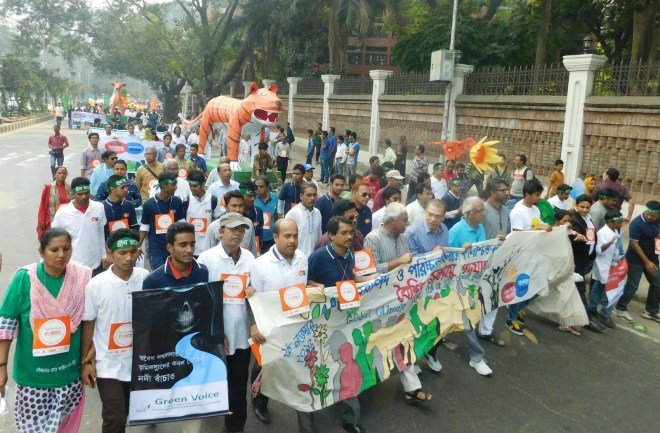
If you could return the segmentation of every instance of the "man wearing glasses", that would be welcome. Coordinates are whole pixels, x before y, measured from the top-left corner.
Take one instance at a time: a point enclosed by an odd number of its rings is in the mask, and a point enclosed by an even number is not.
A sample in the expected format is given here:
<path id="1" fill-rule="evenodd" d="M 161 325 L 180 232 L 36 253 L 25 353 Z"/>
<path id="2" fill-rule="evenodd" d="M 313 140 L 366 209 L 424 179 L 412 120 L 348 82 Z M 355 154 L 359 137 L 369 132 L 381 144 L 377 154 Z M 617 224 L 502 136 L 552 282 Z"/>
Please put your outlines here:
<path id="1" fill-rule="evenodd" d="M 93 170 L 90 180 L 91 181 L 90 192 L 92 197 L 96 197 L 99 186 L 104 182 L 112 175 L 114 174 L 114 166 L 117 159 L 117 154 L 113 151 L 107 150 L 101 154 L 102 163 Z"/>
<path id="2" fill-rule="evenodd" d="M 358 215 L 357 229 L 366 236 L 372 231 L 372 214 L 371 210 L 368 206 L 368 203 L 371 198 L 371 187 L 365 182 L 357 182 L 353 185 L 352 192 L 352 198 L 355 204 Z"/>

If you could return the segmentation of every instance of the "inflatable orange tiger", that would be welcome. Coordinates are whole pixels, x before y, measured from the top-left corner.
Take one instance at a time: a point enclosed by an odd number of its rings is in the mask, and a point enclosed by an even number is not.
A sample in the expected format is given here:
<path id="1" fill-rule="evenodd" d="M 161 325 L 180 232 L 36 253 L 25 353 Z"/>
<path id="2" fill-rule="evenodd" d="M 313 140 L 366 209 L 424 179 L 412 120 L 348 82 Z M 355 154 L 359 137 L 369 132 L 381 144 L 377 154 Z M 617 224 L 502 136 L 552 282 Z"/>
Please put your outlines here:
<path id="1" fill-rule="evenodd" d="M 273 84 L 266 88 L 260 88 L 253 82 L 250 86 L 250 95 L 246 98 L 241 100 L 225 96 L 219 96 L 209 101 L 204 110 L 197 118 L 191 121 L 183 121 L 184 125 L 192 125 L 200 121 L 199 146 L 199 153 L 203 154 L 214 123 L 222 123 L 227 125 L 227 151 L 230 161 L 237 161 L 242 128 L 245 124 L 252 122 L 264 126 L 271 126 L 277 123 L 279 114 L 283 112 L 284 108 L 282 100 L 276 96 L 277 85 Z"/>

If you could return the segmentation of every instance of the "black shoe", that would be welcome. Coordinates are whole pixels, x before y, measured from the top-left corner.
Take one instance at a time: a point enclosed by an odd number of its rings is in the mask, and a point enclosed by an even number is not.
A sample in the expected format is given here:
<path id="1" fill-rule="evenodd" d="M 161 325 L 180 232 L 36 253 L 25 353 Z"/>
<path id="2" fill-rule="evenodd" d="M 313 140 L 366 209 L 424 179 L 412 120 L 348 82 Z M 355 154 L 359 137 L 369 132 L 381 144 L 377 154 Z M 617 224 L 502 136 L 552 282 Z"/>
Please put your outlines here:
<path id="1" fill-rule="evenodd" d="M 612 318 L 599 313 L 598 317 L 599 321 L 604 325 L 615 330 L 616 326 Z"/>
<path id="2" fill-rule="evenodd" d="M 255 407 L 253 409 L 255 415 L 261 422 L 265 424 L 269 424 L 271 422 L 271 418 L 267 408 L 263 408 L 263 409 Z"/>
<path id="3" fill-rule="evenodd" d="M 499 339 L 492 334 L 487 335 L 483 335 L 477 332 L 477 336 L 480 338 L 493 344 L 501 347 L 505 345 L 504 341 L 500 339 Z"/>
<path id="4" fill-rule="evenodd" d="M 366 433 L 366 429 L 363 426 L 346 423 L 343 424 L 343 429 L 351 433 Z"/>
<path id="5" fill-rule="evenodd" d="M 604 327 L 600 325 L 596 322 L 592 320 L 590 320 L 589 324 L 585 326 L 585 328 L 593 332 L 599 333 L 603 333 L 604 329 Z"/>

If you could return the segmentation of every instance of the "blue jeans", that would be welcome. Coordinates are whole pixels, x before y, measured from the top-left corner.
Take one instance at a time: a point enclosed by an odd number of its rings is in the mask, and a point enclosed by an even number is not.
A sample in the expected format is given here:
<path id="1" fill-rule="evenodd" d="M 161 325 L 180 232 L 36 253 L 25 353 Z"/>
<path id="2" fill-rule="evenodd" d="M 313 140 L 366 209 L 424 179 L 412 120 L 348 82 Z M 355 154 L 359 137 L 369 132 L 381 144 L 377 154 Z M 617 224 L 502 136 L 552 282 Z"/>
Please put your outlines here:
<path id="1" fill-rule="evenodd" d="M 629 260 L 628 265 L 627 281 L 624 288 L 624 292 L 616 306 L 617 310 L 623 311 L 627 311 L 627 306 L 632 300 L 638 288 L 642 273 L 643 273 L 649 283 L 649 289 L 645 308 L 647 312 L 654 314 L 659 314 L 660 292 L 660 272 L 656 272 L 655 276 L 652 276 L 645 268 L 643 264 L 631 263 Z M 659 264 L 655 262 L 656 266 Z"/>
<path id="2" fill-rule="evenodd" d="M 304 164 L 309 164 L 311 165 L 314 154 L 312 149 L 312 151 L 308 156 L 307 154 L 306 163 Z"/>
<path id="3" fill-rule="evenodd" d="M 63 151 L 56 152 L 51 150 L 50 155 L 50 163 L 52 176 L 54 177 L 55 171 L 57 167 L 63 166 L 63 165 L 64 158 Z"/>
<path id="4" fill-rule="evenodd" d="M 320 158 L 321 168 L 321 172 L 320 179 L 321 177 L 321 182 L 328 182 L 330 175 L 328 163 L 328 158 Z"/>
<path id="5" fill-rule="evenodd" d="M 336 161 L 338 162 L 335 162 L 335 173 L 341 174 L 341 175 L 345 176 L 344 169 L 344 163 L 340 162 Z"/>
<path id="6" fill-rule="evenodd" d="M 512 304 L 508 305 L 507 321 L 517 320 L 519 311 L 524 308 L 535 299 L 539 295 L 536 295 L 529 299 L 516 304 Z"/>
<path id="7" fill-rule="evenodd" d="M 605 290 L 605 285 L 596 279 L 592 278 L 593 283 L 591 287 L 590 294 L 587 306 L 587 312 L 592 313 L 596 313 L 598 308 L 599 303 L 603 305 L 600 312 L 604 316 L 611 317 L 612 310 L 615 306 L 607 307 L 609 302 Z"/>
<path id="8" fill-rule="evenodd" d="M 485 355 L 485 351 L 479 342 L 475 330 L 464 330 L 464 335 L 468 344 L 468 350 L 470 358 L 473 363 L 478 363 L 482 361 Z"/>
<path id="9" fill-rule="evenodd" d="M 347 176 L 349 177 L 356 174 L 356 172 L 357 164 L 347 164 L 347 169 L 348 171 Z"/>

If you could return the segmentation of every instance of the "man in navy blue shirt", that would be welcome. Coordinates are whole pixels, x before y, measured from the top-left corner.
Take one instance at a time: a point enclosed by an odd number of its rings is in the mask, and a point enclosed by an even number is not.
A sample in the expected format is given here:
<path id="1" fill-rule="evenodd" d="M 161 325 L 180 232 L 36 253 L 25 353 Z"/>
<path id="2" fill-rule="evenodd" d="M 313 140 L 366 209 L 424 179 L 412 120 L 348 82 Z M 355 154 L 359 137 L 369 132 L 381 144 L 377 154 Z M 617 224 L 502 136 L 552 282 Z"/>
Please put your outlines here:
<path id="1" fill-rule="evenodd" d="M 133 180 L 127 179 L 127 194 L 125 199 L 132 202 L 135 208 L 142 206 L 142 198 L 136 184 Z M 108 186 L 110 182 L 107 180 L 100 183 L 99 187 L 95 196 L 95 200 L 100 202 L 106 199 L 109 194 Z M 123 160 L 116 160 L 115 164 L 113 167 L 113 174 L 119 176 L 126 177 L 127 173 L 127 163 Z"/>
<path id="2" fill-rule="evenodd" d="M 368 203 L 372 197 L 371 187 L 366 182 L 360 181 L 354 184 L 352 190 L 352 198 L 356 205 L 356 209 L 358 213 L 357 229 L 366 237 L 372 231 L 372 212 L 368 205 Z"/>
<path id="3" fill-rule="evenodd" d="M 138 224 L 136 216 L 135 208 L 132 202 L 126 200 L 128 181 L 125 177 L 116 175 L 111 175 L 107 181 L 109 193 L 108 197 L 101 202 L 104 207 L 107 223 L 104 228 L 105 239 L 107 240 L 110 233 L 121 228 L 138 230 Z"/>
<path id="4" fill-rule="evenodd" d="M 293 166 L 292 174 L 293 178 L 291 182 L 286 182 L 281 188 L 278 199 L 278 203 L 277 214 L 283 217 L 290 210 L 292 206 L 298 205 L 300 202 L 300 196 L 301 192 L 300 187 L 303 182 L 303 175 L 305 172 L 305 167 L 301 164 L 297 164 Z"/>
<path id="5" fill-rule="evenodd" d="M 146 238 L 149 242 L 149 249 L 151 268 L 155 269 L 163 265 L 167 259 L 168 253 L 166 246 L 166 235 L 168 227 L 175 222 L 185 220 L 186 215 L 181 199 L 174 196 L 177 186 L 177 179 L 176 174 L 164 172 L 158 176 L 158 185 L 159 191 L 155 196 L 144 203 L 140 231 L 140 247 Z"/>
<path id="6" fill-rule="evenodd" d="M 627 306 L 633 298 L 638 288 L 639 282 L 643 273 L 649 283 L 649 287 L 645 309 L 641 314 L 644 318 L 660 322 L 659 306 L 660 302 L 660 275 L 659 266 L 660 236 L 660 201 L 648 201 L 644 212 L 632 221 L 629 228 L 630 243 L 625 256 L 628 263 L 628 274 L 624 292 L 613 311 L 616 316 L 633 323 L 633 319 L 627 311 Z"/>
<path id="7" fill-rule="evenodd" d="M 262 249 L 264 222 L 264 215 L 263 210 L 255 205 L 257 194 L 257 188 L 254 182 L 250 181 L 240 183 L 239 190 L 243 196 L 244 200 L 243 216 L 251 220 L 254 228 L 257 253 L 261 254 Z"/>
<path id="8" fill-rule="evenodd" d="M 340 174 L 335 174 L 329 177 L 329 190 L 326 194 L 319 197 L 315 205 L 316 208 L 321 212 L 322 220 L 322 232 L 325 233 L 327 229 L 327 223 L 333 215 L 333 204 L 340 199 L 340 195 L 343 191 L 346 180 L 344 176 Z"/>

